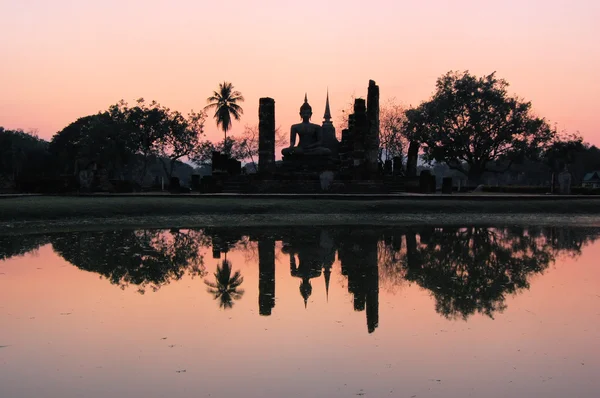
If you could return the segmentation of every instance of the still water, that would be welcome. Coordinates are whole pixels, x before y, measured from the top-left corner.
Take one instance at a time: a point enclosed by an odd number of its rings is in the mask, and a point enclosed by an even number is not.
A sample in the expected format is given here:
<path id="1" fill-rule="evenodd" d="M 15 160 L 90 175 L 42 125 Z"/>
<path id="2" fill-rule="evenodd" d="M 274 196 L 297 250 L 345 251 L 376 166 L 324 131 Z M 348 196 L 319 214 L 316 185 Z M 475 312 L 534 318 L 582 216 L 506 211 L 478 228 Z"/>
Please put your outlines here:
<path id="1" fill-rule="evenodd" d="M 600 228 L 520 227 L 442 227 L 370 227 L 211 228 L 194 230 L 128 230 L 0 237 L 0 397 L 410 397 L 600 397 Z"/>

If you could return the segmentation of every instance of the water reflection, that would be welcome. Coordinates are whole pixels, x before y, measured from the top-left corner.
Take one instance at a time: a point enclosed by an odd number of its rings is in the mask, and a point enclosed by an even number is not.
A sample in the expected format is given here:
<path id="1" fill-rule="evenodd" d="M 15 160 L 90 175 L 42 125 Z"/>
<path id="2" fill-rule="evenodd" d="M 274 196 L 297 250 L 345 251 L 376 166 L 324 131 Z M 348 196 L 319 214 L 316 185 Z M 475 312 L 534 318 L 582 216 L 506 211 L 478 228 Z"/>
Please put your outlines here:
<path id="1" fill-rule="evenodd" d="M 38 249 L 49 242 L 48 236 L 44 235 L 26 235 L 22 236 L 0 236 L 0 261 L 8 259 L 17 256 L 22 256 Z"/>
<path id="2" fill-rule="evenodd" d="M 492 317 L 506 308 L 506 297 L 529 288 L 532 277 L 543 272 L 561 255 L 578 256 L 585 245 L 595 240 L 600 232 L 599 228 L 519 227 L 496 228 L 443 226 L 439 227 L 359 227 L 211 228 L 192 230 L 153 230 L 61 233 L 48 236 L 4 237 L 0 238 L 0 259 L 23 254 L 50 241 L 55 252 L 80 269 L 98 273 L 122 288 L 134 284 L 142 294 L 148 288 L 155 290 L 188 274 L 202 277 L 206 275 L 203 253 L 210 248 L 214 258 L 226 257 L 217 266 L 213 279 L 205 281 L 209 292 L 223 309 L 229 309 L 244 295 L 242 274 L 227 259 L 227 253 L 233 250 L 245 252 L 250 263 L 258 263 L 258 307 L 260 315 L 271 316 L 276 304 L 276 261 L 278 254 L 289 259 L 289 276 L 299 279 L 298 290 L 306 308 L 315 283 L 324 283 L 327 301 L 333 273 L 338 272 L 343 276 L 355 311 L 365 311 L 368 333 L 374 332 L 379 325 L 379 289 L 392 290 L 405 283 L 413 283 L 430 292 L 435 301 L 435 311 L 449 319 L 466 319 L 476 313 Z"/>
<path id="3" fill-rule="evenodd" d="M 77 232 L 53 235 L 50 240 L 54 250 L 67 261 L 81 269 L 97 273 L 105 277 L 112 283 L 124 288 L 129 285 L 136 285 L 142 294 L 149 288 L 154 291 L 174 280 L 178 280 L 187 273 L 193 276 L 205 276 L 205 268 L 203 258 L 200 249 L 206 245 L 205 236 L 201 231 L 181 230 L 174 229 L 169 231 L 147 230 L 131 231 L 131 230 L 92 232 Z"/>
<path id="4" fill-rule="evenodd" d="M 207 291 L 213 295 L 215 300 L 218 300 L 220 308 L 227 309 L 233 308 L 234 300 L 240 300 L 244 294 L 244 290 L 239 288 L 243 282 L 243 278 L 239 270 L 232 274 L 232 264 L 226 259 L 224 259 L 221 264 L 217 266 L 217 269 L 214 275 L 215 279 L 215 282 L 207 280 L 203 281 L 208 287 Z"/>

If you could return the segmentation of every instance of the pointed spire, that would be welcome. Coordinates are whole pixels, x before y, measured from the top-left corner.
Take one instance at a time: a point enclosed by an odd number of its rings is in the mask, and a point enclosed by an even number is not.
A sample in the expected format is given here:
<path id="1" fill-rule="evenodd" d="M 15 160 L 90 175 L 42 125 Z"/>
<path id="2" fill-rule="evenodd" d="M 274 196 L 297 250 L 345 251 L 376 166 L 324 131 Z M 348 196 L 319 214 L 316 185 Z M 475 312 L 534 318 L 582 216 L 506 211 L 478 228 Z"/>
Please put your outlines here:
<path id="1" fill-rule="evenodd" d="M 305 91 L 305 94 L 304 103 L 307 103 L 307 94 Z"/>
<path id="2" fill-rule="evenodd" d="M 331 119 L 330 107 L 329 103 L 329 99 L 328 88 L 327 89 L 326 105 L 325 107 L 324 120 L 325 122 L 329 122 Z"/>

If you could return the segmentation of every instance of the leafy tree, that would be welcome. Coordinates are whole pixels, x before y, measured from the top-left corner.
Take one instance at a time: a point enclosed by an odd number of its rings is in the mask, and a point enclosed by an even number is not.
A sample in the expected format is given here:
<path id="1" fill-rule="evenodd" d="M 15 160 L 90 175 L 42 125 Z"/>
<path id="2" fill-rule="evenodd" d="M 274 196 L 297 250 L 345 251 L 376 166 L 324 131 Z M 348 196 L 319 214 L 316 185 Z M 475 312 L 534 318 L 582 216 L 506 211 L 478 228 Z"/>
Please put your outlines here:
<path id="1" fill-rule="evenodd" d="M 123 121 L 127 129 L 135 139 L 137 143 L 136 153 L 141 156 L 142 162 L 142 167 L 139 179 L 142 183 L 145 179 L 150 159 L 161 155 L 161 144 L 169 133 L 171 127 L 174 127 L 169 119 L 169 109 L 160 105 L 157 101 L 153 101 L 148 104 L 143 98 L 139 98 L 136 102 L 135 106 L 130 108 L 126 102 L 122 101 L 111 107 L 118 115 L 120 113 L 124 115 Z"/>
<path id="2" fill-rule="evenodd" d="M 224 82 L 219 84 L 218 90 L 213 92 L 213 95 L 207 98 L 208 105 L 203 110 L 215 109 L 214 117 L 218 126 L 223 130 L 225 139 L 227 139 L 227 131 L 229 131 L 232 126 L 232 118 L 239 121 L 244 110 L 236 103 L 245 101 L 242 95 L 239 91 L 234 90 L 234 86 L 229 82 Z"/>
<path id="3" fill-rule="evenodd" d="M 0 179 L 7 180 L 9 187 L 22 175 L 35 176 L 44 174 L 48 172 L 49 161 L 48 142 L 40 138 L 33 132 L 27 133 L 22 130 L 6 130 L 0 126 Z"/>
<path id="4" fill-rule="evenodd" d="M 552 186 L 554 187 L 557 179 L 556 174 L 562 171 L 568 165 L 574 163 L 577 157 L 586 150 L 582 137 L 575 135 L 556 135 L 553 141 L 545 150 L 542 157 L 545 164 L 549 167 L 552 172 Z"/>
<path id="5" fill-rule="evenodd" d="M 167 115 L 169 122 L 169 127 L 165 134 L 158 140 L 158 154 L 163 159 L 162 163 L 166 173 L 169 178 L 173 175 L 173 172 L 176 162 L 183 157 L 190 156 L 197 151 L 200 142 L 199 138 L 203 133 L 203 128 L 205 117 L 204 112 L 196 113 L 192 111 L 186 120 L 179 112 L 169 112 Z"/>
<path id="6" fill-rule="evenodd" d="M 437 90 L 432 99 L 416 108 L 407 110 L 407 132 L 410 138 L 420 142 L 423 146 L 425 160 L 443 161 L 451 168 L 458 170 L 468 176 L 471 181 L 478 183 L 485 172 L 502 172 L 508 170 L 512 164 L 537 154 L 540 148 L 552 139 L 553 133 L 544 119 L 532 115 L 530 102 L 525 102 L 515 97 L 509 97 L 507 91 L 508 83 L 504 80 L 496 78 L 494 73 L 484 77 L 478 78 L 468 73 L 450 72 L 437 80 Z"/>
<path id="7" fill-rule="evenodd" d="M 52 137 L 49 148 L 57 163 L 57 168 L 60 173 L 73 174 L 86 167 L 93 162 L 108 170 L 110 174 L 118 174 L 128 165 L 134 161 L 134 155 L 137 149 L 138 142 L 124 123 L 124 115 L 121 110 L 112 107 L 107 111 L 83 117 L 70 124 Z"/>
<path id="8" fill-rule="evenodd" d="M 217 269 L 214 274 L 215 278 L 215 283 L 207 280 L 203 282 L 208 286 L 207 291 L 214 296 L 214 300 L 219 300 L 219 307 L 225 309 L 230 309 L 233 307 L 234 301 L 241 299 L 244 293 L 244 289 L 239 289 L 239 287 L 243 282 L 243 278 L 239 270 L 232 274 L 232 270 L 231 263 L 225 259 L 221 265 L 217 265 Z"/>
<path id="9" fill-rule="evenodd" d="M 186 119 L 181 113 L 169 109 L 154 101 L 148 103 L 141 97 L 132 108 L 123 100 L 109 107 L 107 111 L 81 118 L 71 124 L 53 137 L 50 148 L 60 164 L 61 172 L 73 173 L 93 162 L 109 170 L 110 174 L 117 174 L 126 168 L 132 169 L 141 163 L 138 178 L 142 183 L 146 175 L 150 162 L 158 158 L 166 174 L 170 179 L 176 165 L 180 159 L 193 153 L 199 145 L 199 139 L 203 132 L 205 113 L 191 111 Z"/>
<path id="10" fill-rule="evenodd" d="M 379 161 L 382 162 L 386 160 L 390 160 L 397 156 L 402 156 L 407 147 L 406 128 L 405 130 L 406 117 L 404 107 L 396 103 L 394 99 L 390 99 L 384 105 L 380 107 L 380 140 Z"/>
<path id="11" fill-rule="evenodd" d="M 569 135 L 563 134 L 561 135 L 556 135 L 550 145 L 545 150 L 543 154 L 543 158 L 546 163 L 551 169 L 553 171 L 561 171 L 564 167 L 564 166 L 574 162 L 577 155 L 584 151 L 586 149 L 581 136 L 574 134 Z"/>

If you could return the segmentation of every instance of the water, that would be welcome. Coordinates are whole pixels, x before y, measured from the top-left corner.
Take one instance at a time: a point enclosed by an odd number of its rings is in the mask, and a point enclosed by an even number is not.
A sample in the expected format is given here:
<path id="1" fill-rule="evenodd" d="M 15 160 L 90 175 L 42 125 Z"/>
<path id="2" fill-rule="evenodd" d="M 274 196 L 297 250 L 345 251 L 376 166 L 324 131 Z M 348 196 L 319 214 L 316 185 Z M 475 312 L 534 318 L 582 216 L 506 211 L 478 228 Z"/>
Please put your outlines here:
<path id="1" fill-rule="evenodd" d="M 600 396 L 600 240 L 599 228 L 517 227 L 482 228 L 442 226 L 438 228 L 367 227 L 271 228 L 214 228 L 199 230 L 161 230 L 74 232 L 46 235 L 0 236 L 0 397 L 387 397 L 504 397 L 508 396 L 591 397 Z"/>

